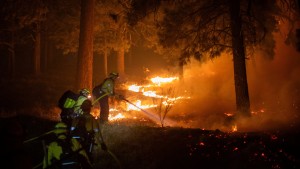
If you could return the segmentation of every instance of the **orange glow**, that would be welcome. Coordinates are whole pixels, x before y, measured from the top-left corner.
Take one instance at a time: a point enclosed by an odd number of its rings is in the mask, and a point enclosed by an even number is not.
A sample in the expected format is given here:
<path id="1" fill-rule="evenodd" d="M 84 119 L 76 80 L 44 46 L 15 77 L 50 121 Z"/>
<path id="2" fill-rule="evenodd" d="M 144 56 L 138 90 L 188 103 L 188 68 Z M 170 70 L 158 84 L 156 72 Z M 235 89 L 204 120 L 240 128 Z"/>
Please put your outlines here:
<path id="1" fill-rule="evenodd" d="M 257 111 L 251 111 L 252 116 L 253 115 L 257 115 L 265 112 L 265 110 L 263 109 L 261 109 Z"/>
<path id="2" fill-rule="evenodd" d="M 234 115 L 233 113 L 223 113 L 227 116 L 230 117 Z"/>
<path id="3" fill-rule="evenodd" d="M 232 132 L 237 132 L 237 125 L 233 125 L 232 128 Z"/>

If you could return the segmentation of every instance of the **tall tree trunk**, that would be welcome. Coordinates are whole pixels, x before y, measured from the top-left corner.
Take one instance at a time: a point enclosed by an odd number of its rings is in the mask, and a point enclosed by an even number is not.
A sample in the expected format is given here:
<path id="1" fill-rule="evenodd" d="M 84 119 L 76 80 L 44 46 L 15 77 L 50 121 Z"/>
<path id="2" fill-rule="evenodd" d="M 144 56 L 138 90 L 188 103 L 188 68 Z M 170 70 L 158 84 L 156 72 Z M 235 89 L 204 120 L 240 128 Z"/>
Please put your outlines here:
<path id="1" fill-rule="evenodd" d="M 80 27 L 79 48 L 78 52 L 77 71 L 77 79 L 76 88 L 78 89 L 85 88 L 92 89 L 93 58 L 93 36 L 94 30 L 93 32 L 94 16 L 94 10 L 95 0 L 81 0 L 81 10 Z"/>
<path id="2" fill-rule="evenodd" d="M 104 77 L 107 77 L 108 75 L 108 49 L 106 49 L 104 50 L 103 59 L 103 67 Z"/>
<path id="3" fill-rule="evenodd" d="M 232 48 L 233 52 L 234 72 L 235 89 L 236 97 L 237 115 L 240 116 L 250 116 L 250 101 L 248 91 L 247 76 L 246 72 L 245 57 L 245 53 L 242 29 L 242 25 L 240 15 L 240 1 L 232 1 L 230 4 L 231 29 L 232 33 Z"/>
<path id="4" fill-rule="evenodd" d="M 41 72 L 41 22 L 37 22 L 36 27 L 35 39 L 34 46 L 34 75 L 39 75 Z"/>
<path id="5" fill-rule="evenodd" d="M 123 47 L 118 50 L 117 61 L 117 70 L 120 75 L 120 76 L 125 75 L 125 58 L 124 60 L 125 56 L 125 51 Z"/>
<path id="6" fill-rule="evenodd" d="M 297 27 L 295 31 L 296 33 L 295 32 L 296 40 L 296 48 L 299 53 L 300 51 L 300 21 L 297 22 Z M 300 0 L 295 1 L 297 2 L 297 9 L 299 15 L 300 13 Z"/>

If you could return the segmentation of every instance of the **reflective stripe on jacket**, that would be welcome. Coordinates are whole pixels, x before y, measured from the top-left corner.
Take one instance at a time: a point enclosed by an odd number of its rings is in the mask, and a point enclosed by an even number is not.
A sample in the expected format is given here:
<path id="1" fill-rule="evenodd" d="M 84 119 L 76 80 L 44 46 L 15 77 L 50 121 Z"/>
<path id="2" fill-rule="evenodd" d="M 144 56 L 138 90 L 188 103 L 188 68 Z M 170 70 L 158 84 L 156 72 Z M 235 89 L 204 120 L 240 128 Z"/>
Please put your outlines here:
<path id="1" fill-rule="evenodd" d="M 83 113 L 82 109 L 81 108 L 82 103 L 89 98 L 86 97 L 81 95 L 82 96 L 79 96 L 74 106 L 74 113 L 78 115 L 82 115 Z"/>
<path id="2" fill-rule="evenodd" d="M 53 141 L 55 142 L 51 142 L 48 147 L 47 156 L 44 158 L 43 163 L 43 169 L 47 168 L 52 165 L 56 165 L 52 163 L 54 162 L 52 161 L 56 161 L 60 160 L 61 156 L 63 153 L 63 148 L 59 145 L 57 141 Z M 89 159 L 86 153 L 82 148 L 81 144 L 75 139 L 73 138 L 72 137 L 70 141 L 71 143 L 71 148 L 74 153 L 78 153 L 82 155 L 86 158 L 87 162 L 90 163 Z M 57 139 L 66 139 L 66 136 L 62 135 Z M 76 164 L 79 162 L 77 161 L 72 161 L 74 162 L 69 162 L 69 164 Z M 67 165 L 62 162 L 58 165 Z M 80 152 L 75 152 L 78 151 Z M 80 150 L 81 148 L 82 150 Z"/>
<path id="3" fill-rule="evenodd" d="M 101 87 L 101 91 L 102 91 L 109 94 L 110 95 L 114 95 L 114 83 L 115 83 L 113 79 L 109 78 L 107 78 L 103 83 Z"/>

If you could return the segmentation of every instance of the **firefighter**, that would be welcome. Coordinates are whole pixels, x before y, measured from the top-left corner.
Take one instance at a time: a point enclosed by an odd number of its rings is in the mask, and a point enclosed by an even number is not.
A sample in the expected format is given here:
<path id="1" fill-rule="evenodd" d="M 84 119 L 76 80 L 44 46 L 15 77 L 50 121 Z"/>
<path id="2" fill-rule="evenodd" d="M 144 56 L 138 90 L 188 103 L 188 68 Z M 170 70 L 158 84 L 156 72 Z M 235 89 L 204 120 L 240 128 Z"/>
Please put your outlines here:
<path id="1" fill-rule="evenodd" d="M 85 151 L 82 147 L 80 143 L 75 139 L 70 137 L 68 133 L 68 129 L 66 124 L 62 122 L 60 122 L 55 125 L 55 129 L 53 131 L 56 135 L 56 140 L 51 142 L 48 146 L 43 162 L 43 169 L 49 168 L 70 169 L 91 169 L 93 168 L 91 163 Z"/>
<path id="2" fill-rule="evenodd" d="M 74 106 L 74 111 L 75 117 L 77 117 L 83 114 L 83 112 L 81 108 L 82 103 L 86 100 L 90 98 L 91 98 L 90 91 L 88 89 L 84 88 L 79 91 L 79 96 Z"/>
<path id="3" fill-rule="evenodd" d="M 84 114 L 75 119 L 73 121 L 71 129 L 71 133 L 72 137 L 78 139 L 84 147 L 91 161 L 93 158 L 92 154 L 94 145 L 101 145 L 102 150 L 106 151 L 107 149 L 106 145 L 103 140 L 98 121 L 90 114 L 92 106 L 92 104 L 91 100 L 86 100 L 82 103 L 81 108 Z"/>
<path id="4" fill-rule="evenodd" d="M 88 89 L 84 88 L 80 90 L 79 89 L 79 94 L 77 93 L 75 93 L 70 90 L 67 91 L 63 94 L 59 100 L 59 104 L 58 104 L 62 111 L 60 115 L 62 122 L 66 123 L 68 126 L 69 127 L 71 126 L 72 122 L 73 119 L 83 114 L 83 113 L 80 107 L 84 100 L 91 98 L 90 92 Z"/>
<path id="5" fill-rule="evenodd" d="M 119 74 L 115 72 L 113 72 L 109 74 L 109 75 L 102 83 L 94 87 L 92 93 L 94 98 L 96 99 L 95 102 L 98 101 L 100 106 L 100 124 L 102 124 L 108 122 L 109 110 L 109 96 L 113 96 L 117 98 L 118 99 L 120 99 L 125 98 L 121 95 L 119 95 L 115 94 L 115 81 L 119 76 Z"/>

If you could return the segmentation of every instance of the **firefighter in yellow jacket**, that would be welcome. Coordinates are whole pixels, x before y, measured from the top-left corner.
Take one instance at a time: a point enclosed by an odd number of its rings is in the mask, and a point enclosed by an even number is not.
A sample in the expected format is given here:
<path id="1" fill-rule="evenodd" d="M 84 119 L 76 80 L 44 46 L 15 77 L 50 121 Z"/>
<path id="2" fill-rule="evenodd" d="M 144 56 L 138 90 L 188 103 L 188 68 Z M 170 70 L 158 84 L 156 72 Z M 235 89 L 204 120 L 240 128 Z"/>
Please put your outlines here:
<path id="1" fill-rule="evenodd" d="M 86 100 L 91 98 L 90 91 L 88 89 L 84 88 L 79 91 L 79 96 L 74 106 L 74 111 L 75 117 L 77 117 L 83 114 L 83 112 L 81 108 L 82 103 Z"/>
<path id="2" fill-rule="evenodd" d="M 100 105 L 100 123 L 102 124 L 106 122 L 108 122 L 109 112 L 109 96 L 115 96 L 119 99 L 120 99 L 124 96 L 120 95 L 116 95 L 115 92 L 115 81 L 119 76 L 119 74 L 115 72 L 113 72 L 109 74 L 109 75 L 101 84 L 94 87 L 92 92 L 93 96 L 95 99 L 95 101 L 98 101 Z"/>
<path id="3" fill-rule="evenodd" d="M 64 123 L 60 122 L 55 125 L 55 128 L 53 132 L 56 134 L 56 140 L 50 143 L 47 148 L 47 152 L 45 155 L 43 162 L 43 169 L 49 168 L 68 169 L 91 169 L 93 168 L 91 163 L 85 151 L 79 142 L 74 138 L 69 137 L 68 134 L 67 125 Z"/>

